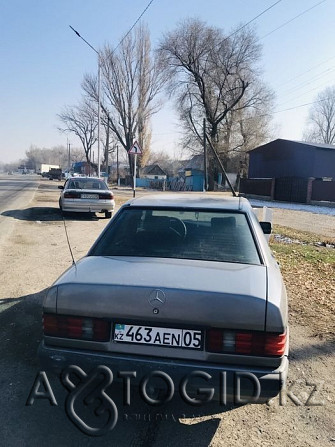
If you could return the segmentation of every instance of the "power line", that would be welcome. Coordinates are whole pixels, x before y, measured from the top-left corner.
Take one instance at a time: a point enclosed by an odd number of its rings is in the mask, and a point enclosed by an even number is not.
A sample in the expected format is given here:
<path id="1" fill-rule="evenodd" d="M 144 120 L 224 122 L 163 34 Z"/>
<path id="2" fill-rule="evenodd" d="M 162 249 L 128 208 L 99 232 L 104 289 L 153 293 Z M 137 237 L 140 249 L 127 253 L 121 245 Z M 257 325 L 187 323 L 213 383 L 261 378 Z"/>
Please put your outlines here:
<path id="1" fill-rule="evenodd" d="M 260 40 L 268 36 L 300 17 L 313 9 L 326 1 L 327 0 L 322 0 L 315 4 L 311 7 L 303 11 L 299 14 L 281 25 L 262 37 L 257 40 Z M 269 7 L 267 8 L 248 22 L 235 31 L 226 38 L 223 40 L 225 41 L 232 37 L 233 35 L 237 33 L 264 14 L 275 6 L 283 0 L 278 0 Z M 309 71 L 328 61 L 328 60 L 320 64 L 315 67 L 312 67 Z M 306 84 L 309 85 L 310 81 Z M 302 75 L 298 75 L 297 77 L 301 76 Z M 289 80 L 285 83 L 290 82 Z M 332 59 L 331 57 L 329 60 Z M 306 72 L 302 73 L 305 74 Z"/>
<path id="2" fill-rule="evenodd" d="M 223 40 L 225 41 L 229 39 L 234 35 L 256 20 L 279 3 L 283 0 L 279 0 L 277 1 L 269 7 L 264 10 L 248 22 L 235 31 Z"/>
<path id="3" fill-rule="evenodd" d="M 326 0 L 322 0 L 317 3 L 303 11 L 291 19 L 285 22 L 257 40 L 261 40 L 267 37 L 272 34 L 278 30 L 291 23 L 295 20 L 299 18 L 318 6 L 326 2 Z M 289 108 L 272 112 L 275 114 L 297 109 L 323 101 L 324 100 L 317 100 L 319 101 L 314 101 Z M 332 69 L 328 69 L 320 74 L 315 75 L 312 79 L 319 79 L 323 74 L 327 72 L 332 71 Z M 310 81 L 305 82 L 303 86 L 298 87 L 298 89 L 310 84 L 312 80 L 308 80 Z M 305 74 L 305 72 L 300 75 L 296 76 L 293 80 Z M 289 89 L 289 91 L 295 90 L 294 87 L 293 89 Z M 321 63 L 316 66 L 317 67 L 323 64 Z M 308 70 L 311 71 L 314 67 L 313 67 Z M 331 58 L 323 63 L 328 62 Z M 292 81 L 292 80 L 285 82 L 287 83 Z M 298 95 L 302 97 L 302 94 Z"/>
<path id="4" fill-rule="evenodd" d="M 325 101 L 327 99 L 322 99 L 324 100 L 320 100 L 307 103 L 296 106 L 289 108 L 277 111 L 271 112 L 274 113 L 279 113 L 296 109 L 310 105 Z"/>
<path id="5" fill-rule="evenodd" d="M 321 1 L 309 8 L 305 10 L 299 14 L 288 21 L 284 23 L 278 27 L 268 33 L 260 38 L 259 40 L 263 39 L 266 37 L 267 37 L 273 33 L 278 30 L 295 20 L 308 12 L 326 1 L 327 0 L 321 0 Z"/>
<path id="6" fill-rule="evenodd" d="M 113 54 L 125 39 L 131 32 L 145 13 L 153 2 L 155 0 L 150 0 L 150 1 L 137 19 L 132 26 L 124 36 L 119 42 L 117 46 L 114 48 L 113 52 Z M 79 38 L 80 38 L 94 51 L 99 55 L 99 51 L 95 48 L 86 40 L 80 35 L 78 31 L 74 29 L 70 24 L 69 26 Z"/>
<path id="7" fill-rule="evenodd" d="M 318 63 L 319 64 L 314 65 L 308 69 L 303 72 L 302 72 L 280 84 L 279 85 L 277 88 L 285 85 L 301 77 L 307 73 L 308 73 L 329 61 L 335 58 L 335 56 L 331 56 L 333 57 L 327 59 L 322 62 Z"/>
<path id="8" fill-rule="evenodd" d="M 282 93 L 282 96 L 286 96 L 296 92 L 312 84 L 314 85 L 315 83 L 323 78 L 328 75 L 333 73 L 335 69 L 335 67 L 334 66 L 329 68 L 321 73 L 317 74 L 311 78 L 307 81 L 299 85 L 290 88 Z"/>
<path id="9" fill-rule="evenodd" d="M 137 24 L 148 9 L 150 7 L 154 0 L 150 0 L 150 1 L 137 19 L 132 26 L 120 41 L 116 47 L 114 49 L 112 53 L 114 53 L 117 49 L 122 43 L 125 39 L 131 32 Z"/>
<path id="10" fill-rule="evenodd" d="M 312 89 L 302 93 L 297 96 L 296 96 L 292 99 L 285 101 L 279 104 L 279 107 L 296 100 L 303 96 L 304 96 L 316 90 L 321 90 L 321 88 L 322 87 L 318 86 Z"/>

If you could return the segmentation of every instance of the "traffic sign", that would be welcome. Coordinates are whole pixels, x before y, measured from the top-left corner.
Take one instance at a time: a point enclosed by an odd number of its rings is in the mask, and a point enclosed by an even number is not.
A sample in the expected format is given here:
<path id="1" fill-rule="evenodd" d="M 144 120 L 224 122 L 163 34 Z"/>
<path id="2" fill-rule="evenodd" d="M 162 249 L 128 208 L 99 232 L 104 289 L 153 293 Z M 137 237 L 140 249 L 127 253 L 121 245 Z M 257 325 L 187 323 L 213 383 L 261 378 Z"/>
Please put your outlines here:
<path id="1" fill-rule="evenodd" d="M 142 150 L 138 142 L 136 140 L 128 152 L 130 154 L 135 154 L 140 155 L 142 154 Z"/>

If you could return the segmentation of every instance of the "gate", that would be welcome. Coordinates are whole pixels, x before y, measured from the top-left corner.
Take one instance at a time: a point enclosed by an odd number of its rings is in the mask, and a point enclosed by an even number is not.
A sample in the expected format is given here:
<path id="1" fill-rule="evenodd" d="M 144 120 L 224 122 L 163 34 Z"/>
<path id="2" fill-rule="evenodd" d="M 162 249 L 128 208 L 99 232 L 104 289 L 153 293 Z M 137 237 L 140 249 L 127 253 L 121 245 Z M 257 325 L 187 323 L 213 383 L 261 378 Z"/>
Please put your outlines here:
<path id="1" fill-rule="evenodd" d="M 302 203 L 306 203 L 307 199 L 308 179 L 300 177 L 284 177 L 275 179 L 275 184 L 274 199 L 280 201 L 295 202 Z"/>

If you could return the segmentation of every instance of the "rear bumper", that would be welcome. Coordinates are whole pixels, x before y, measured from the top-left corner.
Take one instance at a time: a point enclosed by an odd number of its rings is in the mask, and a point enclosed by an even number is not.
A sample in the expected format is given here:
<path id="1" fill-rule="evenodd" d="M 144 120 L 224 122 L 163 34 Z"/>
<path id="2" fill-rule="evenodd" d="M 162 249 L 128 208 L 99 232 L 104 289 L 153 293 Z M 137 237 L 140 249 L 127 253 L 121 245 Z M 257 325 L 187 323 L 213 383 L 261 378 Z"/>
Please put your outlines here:
<path id="1" fill-rule="evenodd" d="M 61 204 L 62 210 L 66 212 L 96 212 L 113 211 L 115 206 L 114 200 L 101 200 L 98 202 L 93 202 L 81 200 L 75 200 L 70 199 L 66 200 L 63 200 Z"/>
<path id="2" fill-rule="evenodd" d="M 212 364 L 201 362 L 184 361 L 178 360 L 130 355 L 110 354 L 49 347 L 42 341 L 37 352 L 41 366 L 45 370 L 50 371 L 58 375 L 66 368 L 71 365 L 79 366 L 87 373 L 94 368 L 100 365 L 107 366 L 112 372 L 115 381 L 123 381 L 120 372 L 135 372 L 135 377 L 131 377 L 131 384 L 138 385 L 148 376 L 156 376 L 157 371 L 165 373 L 171 378 L 176 392 L 178 391 L 183 380 L 187 380 L 186 389 L 199 394 L 199 388 L 214 389 L 213 400 L 224 402 L 233 402 L 238 404 L 247 403 L 264 403 L 278 395 L 281 389 L 285 387 L 288 371 L 288 358 L 284 356 L 279 368 L 275 369 L 235 365 Z M 166 383 L 159 377 L 160 385 L 154 387 L 166 389 Z"/>

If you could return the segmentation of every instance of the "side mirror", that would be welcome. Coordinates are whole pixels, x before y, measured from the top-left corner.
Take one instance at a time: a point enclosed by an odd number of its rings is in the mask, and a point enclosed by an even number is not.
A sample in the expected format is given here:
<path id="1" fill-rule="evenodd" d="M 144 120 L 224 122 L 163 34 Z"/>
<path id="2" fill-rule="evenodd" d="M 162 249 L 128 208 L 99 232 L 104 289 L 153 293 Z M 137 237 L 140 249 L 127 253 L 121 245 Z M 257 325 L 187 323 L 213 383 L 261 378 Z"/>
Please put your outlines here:
<path id="1" fill-rule="evenodd" d="M 64 186 L 63 185 L 59 185 L 58 188 L 59 189 L 63 190 L 64 188 Z"/>
<path id="2" fill-rule="evenodd" d="M 272 230 L 272 226 L 271 222 L 260 222 L 260 225 L 262 229 L 264 234 L 271 234 Z"/>

